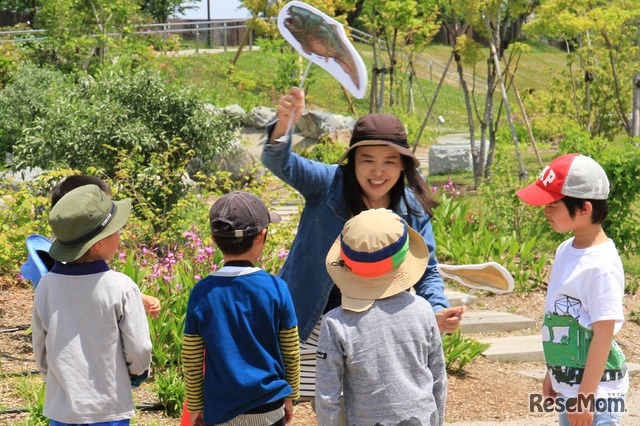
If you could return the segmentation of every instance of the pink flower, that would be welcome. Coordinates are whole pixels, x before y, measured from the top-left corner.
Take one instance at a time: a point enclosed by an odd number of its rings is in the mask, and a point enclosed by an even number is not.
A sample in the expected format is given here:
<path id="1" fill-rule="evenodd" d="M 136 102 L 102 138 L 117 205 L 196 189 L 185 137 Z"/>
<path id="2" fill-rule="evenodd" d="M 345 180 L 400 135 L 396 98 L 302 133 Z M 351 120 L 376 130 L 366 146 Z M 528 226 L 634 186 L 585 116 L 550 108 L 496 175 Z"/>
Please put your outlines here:
<path id="1" fill-rule="evenodd" d="M 278 254 L 278 257 L 282 259 L 283 258 L 287 257 L 289 252 L 283 248 L 281 248 Z"/>

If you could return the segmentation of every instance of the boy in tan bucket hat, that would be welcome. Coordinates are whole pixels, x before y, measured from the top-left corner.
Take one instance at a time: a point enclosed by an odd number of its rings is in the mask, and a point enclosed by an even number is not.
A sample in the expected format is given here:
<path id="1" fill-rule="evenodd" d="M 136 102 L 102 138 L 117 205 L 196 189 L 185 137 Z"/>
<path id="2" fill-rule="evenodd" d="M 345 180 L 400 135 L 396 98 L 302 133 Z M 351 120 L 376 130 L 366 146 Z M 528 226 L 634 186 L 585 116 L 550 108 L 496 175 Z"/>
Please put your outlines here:
<path id="1" fill-rule="evenodd" d="M 51 419 L 51 425 L 102 423 L 115 426 L 126 426 L 135 415 L 131 388 L 139 385 L 147 376 L 151 358 L 151 343 L 146 316 L 138 287 L 128 276 L 112 270 L 106 262 L 113 259 L 120 243 L 119 230 L 125 226 L 131 211 L 130 200 L 114 201 L 96 185 L 86 185 L 67 193 L 50 211 L 49 220 L 55 239 L 49 251 L 50 256 L 56 261 L 51 270 L 43 276 L 35 292 L 32 320 L 32 338 L 34 355 L 38 369 L 45 375 L 46 387 L 44 415 Z"/>
<path id="2" fill-rule="evenodd" d="M 447 386 L 447 378 L 440 334 L 433 310 L 427 301 L 407 291 L 423 276 L 429 260 L 429 253 L 423 238 L 392 211 L 385 209 L 370 209 L 362 212 L 348 221 L 326 257 L 326 268 L 342 295 L 342 305 L 326 314 L 322 323 L 317 353 L 316 412 L 320 425 L 340 425 L 340 395 L 344 395 L 344 412 L 346 424 L 368 425 L 381 424 L 443 425 Z"/>

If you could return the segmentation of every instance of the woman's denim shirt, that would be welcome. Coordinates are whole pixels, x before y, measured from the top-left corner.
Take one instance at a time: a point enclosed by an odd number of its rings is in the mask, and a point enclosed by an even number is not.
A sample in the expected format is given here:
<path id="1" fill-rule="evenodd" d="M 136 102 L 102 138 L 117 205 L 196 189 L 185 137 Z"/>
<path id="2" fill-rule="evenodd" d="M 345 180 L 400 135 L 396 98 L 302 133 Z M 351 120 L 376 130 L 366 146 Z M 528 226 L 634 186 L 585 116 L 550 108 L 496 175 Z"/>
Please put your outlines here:
<path id="1" fill-rule="evenodd" d="M 262 154 L 262 162 L 272 173 L 302 194 L 305 199 L 305 205 L 301 215 L 297 233 L 281 272 L 281 276 L 288 285 L 296 311 L 301 342 L 306 340 L 324 311 L 333 283 L 326 269 L 325 259 L 329 249 L 340 234 L 346 221 L 350 219 L 351 215 L 344 197 L 343 170 L 336 165 L 330 165 L 306 159 L 292 152 L 290 139 L 285 143 L 270 144 L 266 141 Z M 403 200 L 393 210 L 422 235 L 429 250 L 429 263 L 424 275 L 414 287 L 417 294 L 428 300 L 436 312 L 450 305 L 444 293 L 444 285 L 440 275 L 436 268 L 435 243 L 430 218 L 424 211 L 409 188 L 405 188 L 407 199 L 415 211 L 423 212 L 421 216 L 409 215 Z M 273 131 L 271 125 L 267 131 Z"/>

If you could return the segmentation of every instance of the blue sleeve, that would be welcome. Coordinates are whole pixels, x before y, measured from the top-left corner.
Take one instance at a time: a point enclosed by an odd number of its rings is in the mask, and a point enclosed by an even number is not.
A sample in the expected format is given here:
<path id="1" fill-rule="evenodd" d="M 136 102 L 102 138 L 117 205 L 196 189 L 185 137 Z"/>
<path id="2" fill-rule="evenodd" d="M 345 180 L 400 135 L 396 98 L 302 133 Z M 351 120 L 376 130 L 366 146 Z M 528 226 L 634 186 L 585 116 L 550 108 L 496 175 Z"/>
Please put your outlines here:
<path id="1" fill-rule="evenodd" d="M 277 283 L 280 290 L 281 296 L 281 305 L 280 314 L 281 322 L 280 329 L 289 329 L 294 327 L 298 325 L 297 317 L 296 316 L 294 307 L 291 296 L 286 283 L 281 278 L 273 276 Z"/>
<path id="2" fill-rule="evenodd" d="M 436 312 L 444 308 L 449 307 L 449 302 L 444 293 L 444 283 L 436 267 L 438 263 L 435 254 L 436 248 L 431 219 L 425 212 L 420 216 L 411 215 L 411 219 L 408 224 L 422 236 L 429 250 L 429 260 L 426 271 L 414 288 L 417 294 L 428 301 Z"/>
<path id="3" fill-rule="evenodd" d="M 286 143 L 268 144 L 268 137 L 265 142 L 262 154 L 261 159 L 266 168 L 270 170 L 274 175 L 298 191 L 306 198 L 311 198 L 318 194 L 322 194 L 325 187 L 333 181 L 337 165 L 329 165 L 319 162 L 306 159 L 292 152 L 292 141 L 290 136 Z M 272 123 L 267 129 L 268 134 L 270 134 L 274 126 Z"/>
<path id="4" fill-rule="evenodd" d="M 196 284 L 192 290 L 189 296 L 187 307 L 185 315 L 185 325 L 184 334 L 195 335 L 200 335 L 199 325 L 197 320 L 197 316 L 195 311 L 197 306 L 197 301 L 199 301 L 200 297 L 198 294 L 198 285 Z"/>

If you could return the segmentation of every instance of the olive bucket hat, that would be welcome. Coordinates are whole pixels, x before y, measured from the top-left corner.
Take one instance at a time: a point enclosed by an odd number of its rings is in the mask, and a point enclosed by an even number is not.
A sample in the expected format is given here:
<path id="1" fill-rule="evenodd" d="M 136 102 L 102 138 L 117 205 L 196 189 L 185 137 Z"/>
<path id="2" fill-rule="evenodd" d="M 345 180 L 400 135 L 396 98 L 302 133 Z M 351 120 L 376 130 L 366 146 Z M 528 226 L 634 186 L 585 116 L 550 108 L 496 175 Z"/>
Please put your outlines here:
<path id="1" fill-rule="evenodd" d="M 71 191 L 61 198 L 59 202 L 53 207 L 49 215 L 49 223 L 55 238 L 49 252 L 50 256 L 58 261 L 69 262 L 76 260 L 86 253 L 95 243 L 117 232 L 126 224 L 131 212 L 131 203 L 129 199 L 114 201 L 96 185 L 85 185 Z"/>

